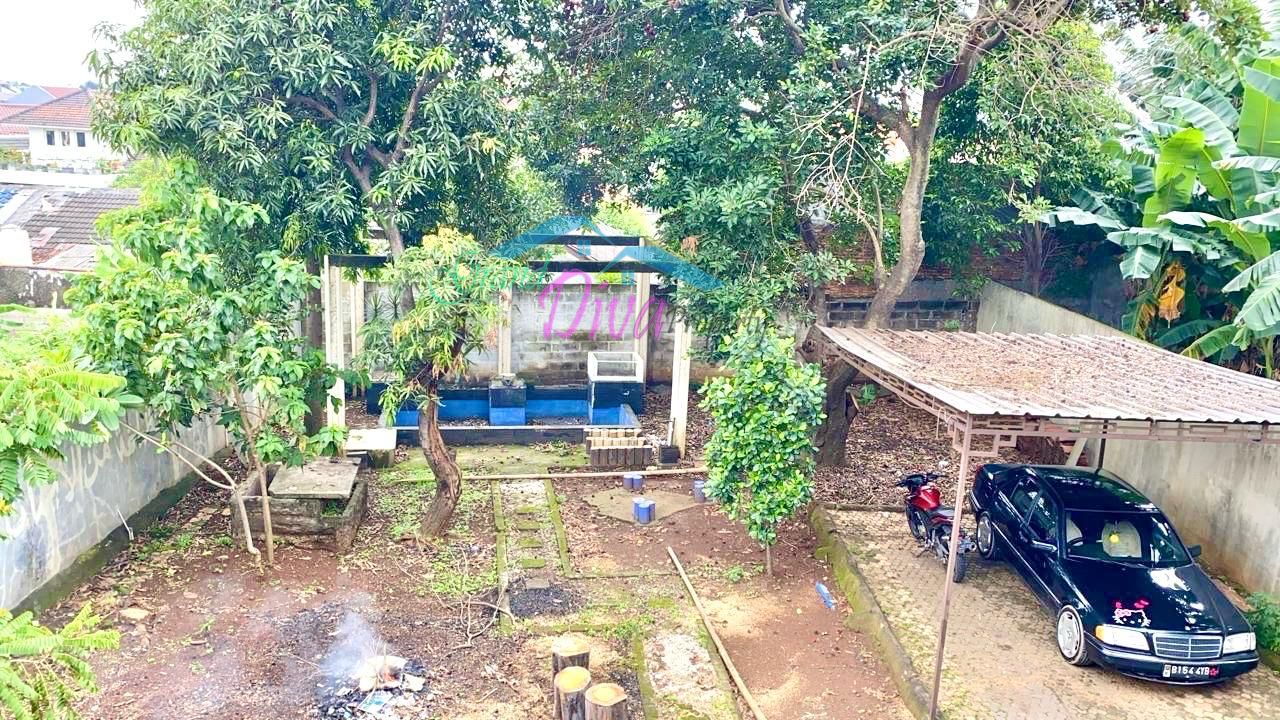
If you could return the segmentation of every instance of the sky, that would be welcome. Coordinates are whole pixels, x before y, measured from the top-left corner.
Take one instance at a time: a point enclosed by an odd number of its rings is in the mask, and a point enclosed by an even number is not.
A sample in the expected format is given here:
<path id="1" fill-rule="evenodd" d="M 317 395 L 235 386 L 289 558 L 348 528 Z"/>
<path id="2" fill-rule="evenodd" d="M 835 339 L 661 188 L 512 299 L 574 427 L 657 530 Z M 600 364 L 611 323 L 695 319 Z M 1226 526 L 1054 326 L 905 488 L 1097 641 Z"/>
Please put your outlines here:
<path id="1" fill-rule="evenodd" d="M 37 0 L 27 2 L 4 2 L 3 27 L 0 31 L 0 81 L 14 81 L 45 85 L 76 86 L 95 79 L 83 60 L 88 52 L 99 45 L 93 31 L 103 21 L 115 24 L 134 25 L 142 15 L 134 0 Z"/>

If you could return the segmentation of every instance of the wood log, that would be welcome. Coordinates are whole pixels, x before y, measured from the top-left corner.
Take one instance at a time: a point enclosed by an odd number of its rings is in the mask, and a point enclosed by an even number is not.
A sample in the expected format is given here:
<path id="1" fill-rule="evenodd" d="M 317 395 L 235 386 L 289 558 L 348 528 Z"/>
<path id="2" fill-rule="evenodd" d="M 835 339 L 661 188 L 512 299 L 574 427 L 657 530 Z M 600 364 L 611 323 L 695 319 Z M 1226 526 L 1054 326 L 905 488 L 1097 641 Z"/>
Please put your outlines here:
<path id="1" fill-rule="evenodd" d="M 592 687 L 585 692 L 586 712 L 585 716 L 586 720 L 627 720 L 627 699 L 625 691 L 619 685 L 611 683 L 601 683 Z"/>
<path id="2" fill-rule="evenodd" d="M 586 668 L 579 666 L 569 666 L 556 673 L 553 682 L 554 704 L 554 720 L 585 720 L 586 716 L 585 695 L 591 682 L 591 674 Z"/>
<path id="3" fill-rule="evenodd" d="M 590 648 L 586 641 L 579 637 L 570 635 L 566 635 L 558 638 L 554 641 L 551 648 L 552 654 L 552 671 L 553 677 L 565 668 L 574 666 L 589 669 L 589 658 Z"/>

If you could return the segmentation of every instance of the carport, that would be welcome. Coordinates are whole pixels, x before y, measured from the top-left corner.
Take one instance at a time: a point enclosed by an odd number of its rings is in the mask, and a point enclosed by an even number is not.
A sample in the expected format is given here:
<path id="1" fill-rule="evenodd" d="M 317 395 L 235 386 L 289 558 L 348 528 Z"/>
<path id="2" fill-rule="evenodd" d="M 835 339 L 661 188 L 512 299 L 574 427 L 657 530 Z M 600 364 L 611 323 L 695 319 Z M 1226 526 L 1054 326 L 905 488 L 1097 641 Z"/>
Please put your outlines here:
<path id="1" fill-rule="evenodd" d="M 1072 458 L 1078 458 L 1085 440 L 1100 440 L 1099 467 L 1104 459 L 1106 439 L 1193 442 L 1280 444 L 1280 383 L 1181 356 L 1128 337 L 867 330 L 823 327 L 829 351 L 867 380 L 891 391 L 907 403 L 933 414 L 947 431 L 960 457 L 951 548 L 945 579 L 952 577 L 967 481 L 973 459 L 997 457 L 1002 449 L 1013 447 L 1020 437 L 1038 437 L 1073 444 Z M 952 582 L 943 581 L 941 616 L 931 685 L 930 718 L 937 717 L 948 620 L 952 597 Z"/>

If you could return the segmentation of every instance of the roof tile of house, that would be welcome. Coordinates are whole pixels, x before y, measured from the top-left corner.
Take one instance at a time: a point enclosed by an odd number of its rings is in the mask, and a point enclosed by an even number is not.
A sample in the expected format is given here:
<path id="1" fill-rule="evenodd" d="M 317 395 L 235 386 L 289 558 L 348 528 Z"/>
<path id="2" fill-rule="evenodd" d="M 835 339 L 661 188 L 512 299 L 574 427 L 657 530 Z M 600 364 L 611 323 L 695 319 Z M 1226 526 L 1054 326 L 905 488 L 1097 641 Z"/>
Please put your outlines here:
<path id="1" fill-rule="evenodd" d="M 27 127 L 89 128 L 90 108 L 92 98 L 89 90 L 79 90 L 66 96 L 49 101 L 5 118 L 5 124 Z"/>
<path id="2" fill-rule="evenodd" d="M 65 195 L 58 204 L 59 198 L 48 198 L 48 204 L 55 206 L 35 213 L 21 225 L 31 237 L 34 254 L 37 244 L 98 244 L 100 240 L 94 228 L 96 220 L 104 213 L 137 204 L 139 195 L 136 189 L 92 189 Z"/>

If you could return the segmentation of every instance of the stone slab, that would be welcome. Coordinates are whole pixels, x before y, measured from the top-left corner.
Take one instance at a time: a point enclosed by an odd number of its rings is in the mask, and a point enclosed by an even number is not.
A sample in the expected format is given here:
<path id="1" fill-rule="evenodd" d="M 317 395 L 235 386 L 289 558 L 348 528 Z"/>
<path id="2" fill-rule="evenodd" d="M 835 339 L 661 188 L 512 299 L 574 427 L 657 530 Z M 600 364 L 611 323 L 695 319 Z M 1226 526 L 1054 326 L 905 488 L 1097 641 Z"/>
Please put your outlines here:
<path id="1" fill-rule="evenodd" d="M 351 429 L 345 445 L 348 454 L 354 455 L 367 454 L 370 458 L 370 465 L 376 468 L 390 467 L 392 461 L 397 441 L 396 432 L 394 428 Z"/>
<path id="2" fill-rule="evenodd" d="M 620 487 L 593 493 L 585 497 L 584 501 L 593 507 L 601 514 L 627 522 L 634 522 L 632 511 L 632 502 L 635 497 L 643 497 L 655 502 L 654 522 L 676 513 L 700 505 L 692 496 L 657 490 L 645 491 L 638 494 Z"/>
<path id="3" fill-rule="evenodd" d="M 345 500 L 350 497 L 361 462 L 361 458 L 325 458 L 313 461 L 300 467 L 288 467 L 280 469 L 270 485 L 270 495 L 283 498 Z"/>

